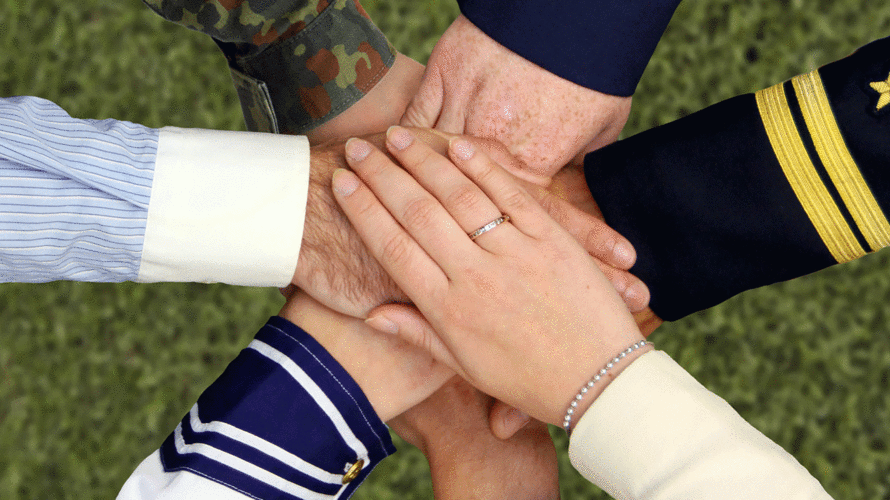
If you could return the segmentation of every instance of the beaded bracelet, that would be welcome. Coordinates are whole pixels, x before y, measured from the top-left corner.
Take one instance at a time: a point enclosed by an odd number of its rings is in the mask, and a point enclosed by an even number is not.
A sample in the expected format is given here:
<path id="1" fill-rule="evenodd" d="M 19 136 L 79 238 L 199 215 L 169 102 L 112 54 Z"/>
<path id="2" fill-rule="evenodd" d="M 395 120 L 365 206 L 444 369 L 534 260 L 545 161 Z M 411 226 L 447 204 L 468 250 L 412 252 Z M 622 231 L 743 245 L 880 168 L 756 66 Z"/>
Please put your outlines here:
<path id="1" fill-rule="evenodd" d="M 570 434 L 571 421 L 576 408 L 585 395 L 607 372 L 610 369 L 622 359 L 635 350 L 652 343 L 644 340 L 634 344 L 623 351 L 598 372 L 580 391 L 572 400 L 566 413 L 563 425 L 565 431 Z"/>

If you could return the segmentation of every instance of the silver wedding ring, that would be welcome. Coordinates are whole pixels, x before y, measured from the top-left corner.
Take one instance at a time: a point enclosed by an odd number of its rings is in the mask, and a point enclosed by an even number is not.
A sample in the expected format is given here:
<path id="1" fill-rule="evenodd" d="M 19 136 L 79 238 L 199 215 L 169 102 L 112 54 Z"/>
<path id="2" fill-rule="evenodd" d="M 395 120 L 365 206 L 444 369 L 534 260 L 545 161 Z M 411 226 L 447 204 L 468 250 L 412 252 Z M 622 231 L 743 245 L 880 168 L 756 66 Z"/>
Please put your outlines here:
<path id="1" fill-rule="evenodd" d="M 501 215 L 501 216 L 493 220 L 475 231 L 467 234 L 471 240 L 474 240 L 483 234 L 493 229 L 499 225 L 510 220 L 510 215 Z"/>

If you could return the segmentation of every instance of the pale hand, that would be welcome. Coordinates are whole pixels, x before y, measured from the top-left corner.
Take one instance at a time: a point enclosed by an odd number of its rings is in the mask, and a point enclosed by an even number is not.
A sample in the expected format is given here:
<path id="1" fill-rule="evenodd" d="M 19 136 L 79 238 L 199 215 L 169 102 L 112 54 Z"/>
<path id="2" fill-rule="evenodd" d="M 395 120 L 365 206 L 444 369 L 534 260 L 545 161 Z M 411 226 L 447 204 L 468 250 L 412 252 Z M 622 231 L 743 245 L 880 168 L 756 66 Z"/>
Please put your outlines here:
<path id="1" fill-rule="evenodd" d="M 353 173 L 340 169 L 332 179 L 336 198 L 372 253 L 423 313 L 423 318 L 404 306 L 384 306 L 399 334 L 430 351 L 476 387 L 542 421 L 559 425 L 569 401 L 591 376 L 619 352 L 643 338 L 623 302 L 583 248 L 545 212 L 514 178 L 465 140 L 451 140 L 449 153 L 453 163 L 416 139 L 407 130 L 395 128 L 388 133 L 387 148 L 409 172 L 404 171 L 370 143 L 355 139 L 346 144 L 347 159 L 366 185 Z M 503 214 L 513 219 L 471 242 L 467 234 Z M 611 378 L 648 347 L 636 351 L 609 372 Z M 588 404 L 606 384 L 606 380 L 589 393 Z"/>

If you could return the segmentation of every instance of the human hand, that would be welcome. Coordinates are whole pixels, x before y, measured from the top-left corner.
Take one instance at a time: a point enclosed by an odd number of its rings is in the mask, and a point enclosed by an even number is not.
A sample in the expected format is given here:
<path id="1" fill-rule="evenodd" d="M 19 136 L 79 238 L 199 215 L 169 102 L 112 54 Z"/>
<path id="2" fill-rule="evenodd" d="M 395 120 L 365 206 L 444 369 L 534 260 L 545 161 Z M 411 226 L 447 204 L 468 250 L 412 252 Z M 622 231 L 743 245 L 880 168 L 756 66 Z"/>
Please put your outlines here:
<path id="1" fill-rule="evenodd" d="M 489 430 L 488 413 L 493 398 L 481 393 L 459 377 L 454 377 L 428 399 L 387 424 L 404 439 L 422 450 L 430 464 L 434 495 L 437 500 L 495 500 L 508 499 L 551 500 L 559 498 L 558 473 L 555 450 L 546 425 L 536 421 L 530 422 L 508 440 L 499 439 Z"/>
<path id="2" fill-rule="evenodd" d="M 310 182 L 302 245 L 293 283 L 327 306 L 351 316 L 365 317 L 372 308 L 383 303 L 409 300 L 369 252 L 335 201 L 330 187 L 333 170 L 348 167 L 343 153 L 344 141 L 316 145 L 311 148 Z M 631 311 L 637 311 L 648 305 L 648 291 L 640 280 L 625 271 L 633 264 L 635 255 L 629 242 L 599 219 L 589 216 L 537 184 L 545 185 L 550 181 L 521 172 L 517 160 L 500 144 L 490 140 L 468 138 L 508 169 L 525 179 L 522 184 L 581 241 L 616 288 L 623 291 L 622 295 Z M 446 153 L 449 135 L 423 129 L 414 129 L 414 133 L 439 153 Z M 382 147 L 385 140 L 383 133 L 363 138 Z M 575 186 L 589 196 L 587 185 Z M 551 184 L 559 189 L 560 184 Z"/>
<path id="3" fill-rule="evenodd" d="M 304 329 L 330 353 L 352 377 L 361 388 L 381 420 L 386 421 L 395 417 L 429 397 L 455 374 L 442 364 L 435 361 L 427 352 L 396 337 L 377 334 L 361 320 L 332 311 L 302 292 L 293 289 L 279 315 Z"/>
<path id="4" fill-rule="evenodd" d="M 533 173 L 549 178 L 576 156 L 599 148 L 616 140 L 629 115 L 631 98 L 612 96 L 588 89 L 561 78 L 526 60 L 493 40 L 461 14 L 444 33 L 432 52 L 419 90 L 406 111 L 401 123 L 406 126 L 431 127 L 450 133 L 470 135 L 494 139 L 504 143 Z"/>
<path id="5" fill-rule="evenodd" d="M 292 283 L 328 307 L 345 314 L 363 318 L 371 308 L 388 301 L 408 300 L 398 287 L 370 254 L 335 201 L 330 188 L 331 176 L 336 169 L 347 166 L 343 154 L 344 140 L 310 147 L 310 177 L 302 243 Z M 366 140 L 382 143 L 384 135 L 365 136 Z"/>
<path id="6" fill-rule="evenodd" d="M 584 249 L 564 230 L 506 172 L 466 140 L 452 139 L 448 152 L 454 163 L 436 153 L 403 128 L 390 129 L 386 148 L 406 167 L 406 173 L 369 142 L 354 138 L 345 145 L 349 164 L 369 185 L 347 170 L 338 170 L 333 178 L 335 197 L 371 251 L 422 312 L 423 317 L 402 306 L 384 306 L 369 320 L 426 348 L 476 387 L 544 422 L 561 424 L 566 406 L 591 375 L 627 347 L 643 338 L 624 304 Z M 589 393 L 583 404 L 587 406 L 624 366 L 651 347 L 647 345 L 624 358 Z M 511 220 L 472 242 L 466 234 L 503 214 L 511 215 Z M 579 415 L 587 408 L 579 406 L 575 413 Z"/>

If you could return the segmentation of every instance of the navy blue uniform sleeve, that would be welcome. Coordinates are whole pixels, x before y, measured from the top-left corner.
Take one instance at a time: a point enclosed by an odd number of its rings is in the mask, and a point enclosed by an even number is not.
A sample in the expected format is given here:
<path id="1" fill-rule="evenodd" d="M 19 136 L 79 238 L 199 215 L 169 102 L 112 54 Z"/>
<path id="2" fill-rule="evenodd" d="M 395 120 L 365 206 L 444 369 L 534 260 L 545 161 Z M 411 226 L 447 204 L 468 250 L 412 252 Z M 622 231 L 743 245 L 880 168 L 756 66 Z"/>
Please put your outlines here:
<path id="1" fill-rule="evenodd" d="M 343 368 L 306 332 L 281 317 L 273 317 L 213 384 L 208 388 L 161 446 L 160 457 L 165 472 L 188 471 L 233 489 L 251 498 L 265 499 L 348 498 L 380 461 L 395 451 L 388 432 L 359 387 Z"/>
<path id="2" fill-rule="evenodd" d="M 481 30 L 493 39 L 524 58 L 561 77 L 582 86 L 610 95 L 629 96 L 633 94 L 639 80 L 680 0 L 606 0 L 575 2 L 556 2 L 549 0 L 496 1 L 492 0 L 458 0 L 462 13 Z"/>
<path id="3" fill-rule="evenodd" d="M 753 94 L 738 96 L 588 154 L 585 158 L 586 181 L 608 224 L 634 244 L 638 258 L 631 271 L 650 287 L 652 311 L 665 320 L 673 320 L 712 306 L 746 290 L 797 277 L 858 258 L 890 245 L 890 104 L 890 36 L 867 45 L 845 58 Z"/>

